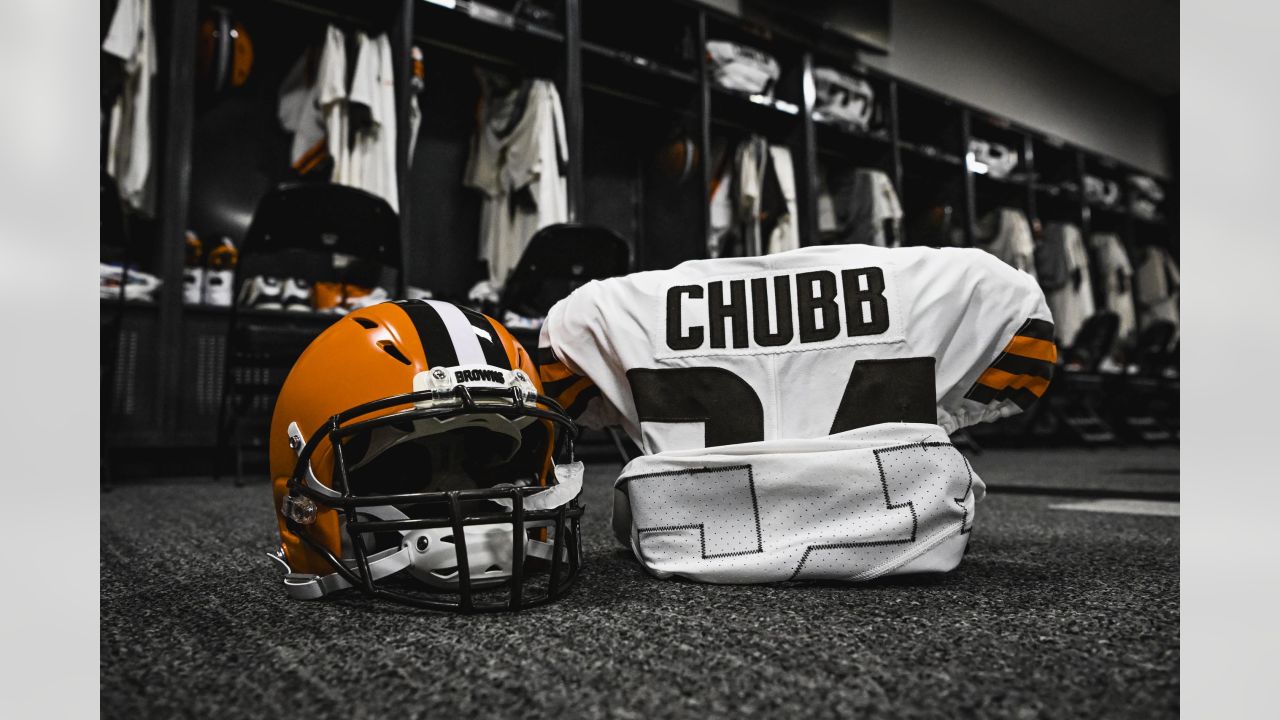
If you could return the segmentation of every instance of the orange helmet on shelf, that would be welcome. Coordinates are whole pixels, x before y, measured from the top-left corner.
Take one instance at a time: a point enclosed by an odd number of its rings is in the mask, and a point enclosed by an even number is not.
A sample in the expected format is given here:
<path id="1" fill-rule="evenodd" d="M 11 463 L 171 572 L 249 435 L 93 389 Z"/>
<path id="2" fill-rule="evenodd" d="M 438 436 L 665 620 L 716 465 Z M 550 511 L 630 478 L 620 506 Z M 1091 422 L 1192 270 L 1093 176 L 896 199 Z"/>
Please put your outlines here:
<path id="1" fill-rule="evenodd" d="M 254 55 L 252 41 L 245 27 L 224 8 L 215 8 L 200 24 L 197 46 L 197 68 L 203 87 L 215 93 L 244 86 L 247 82 L 253 65 Z"/>
<path id="2" fill-rule="evenodd" d="M 376 597 L 428 608 L 468 611 L 517 609 L 544 603 L 565 593 L 575 579 L 580 562 L 581 464 L 571 459 L 576 427 L 556 402 L 544 396 L 530 356 L 501 324 L 483 314 L 435 300 L 387 302 L 356 310 L 327 328 L 304 350 L 284 383 L 274 409 L 269 447 L 274 500 L 281 538 L 277 559 L 286 567 L 285 586 L 291 597 L 314 600 L 352 587 Z M 570 461 L 556 465 L 558 448 Z"/>

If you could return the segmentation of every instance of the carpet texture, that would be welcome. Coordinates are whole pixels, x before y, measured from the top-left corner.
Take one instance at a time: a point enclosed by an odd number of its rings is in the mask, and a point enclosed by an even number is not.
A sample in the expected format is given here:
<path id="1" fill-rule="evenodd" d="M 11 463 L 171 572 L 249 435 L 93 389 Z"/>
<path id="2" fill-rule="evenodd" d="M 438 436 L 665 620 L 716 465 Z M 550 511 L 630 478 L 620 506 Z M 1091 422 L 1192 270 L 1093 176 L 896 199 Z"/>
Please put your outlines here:
<path id="1" fill-rule="evenodd" d="M 1128 463 L 1123 452 L 1046 451 L 1014 457 L 994 450 L 973 460 L 995 491 L 979 506 L 971 549 L 960 568 L 949 575 L 875 582 L 863 586 L 811 585 L 731 587 L 653 580 L 613 539 L 608 527 L 611 485 L 619 467 L 596 465 L 587 476 L 583 575 L 571 596 L 544 608 L 522 613 L 464 617 L 419 611 L 353 598 L 312 603 L 287 600 L 265 551 L 278 542 L 266 482 L 244 488 L 187 479 L 124 485 L 103 496 L 101 534 L 101 707 L 103 718 L 250 717 L 721 717 L 751 715 L 769 717 L 1169 717 L 1178 712 L 1178 519 L 1051 510 L 1060 498 L 999 494 L 1000 483 L 1021 484 L 1029 469 L 1044 482 L 1099 481 L 1105 465 L 1126 482 L 1145 482 L 1124 467 L 1155 469 L 1148 481 L 1176 484 L 1177 450 L 1171 448 Z"/>

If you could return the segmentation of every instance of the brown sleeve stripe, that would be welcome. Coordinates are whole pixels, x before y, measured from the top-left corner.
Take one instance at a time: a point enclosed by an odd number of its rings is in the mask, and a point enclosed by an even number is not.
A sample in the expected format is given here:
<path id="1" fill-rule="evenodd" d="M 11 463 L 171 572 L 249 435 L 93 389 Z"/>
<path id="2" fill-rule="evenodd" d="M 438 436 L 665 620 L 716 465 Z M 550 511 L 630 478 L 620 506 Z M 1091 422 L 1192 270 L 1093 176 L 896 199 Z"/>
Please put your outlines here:
<path id="1" fill-rule="evenodd" d="M 1035 319 L 1028 319 L 1015 335 L 1028 337 L 1051 342 L 1054 340 L 1054 327 L 1053 323 L 1045 320 Z"/>
<path id="2" fill-rule="evenodd" d="M 593 384 L 579 391 L 571 404 L 566 407 L 566 411 L 569 416 L 575 420 L 581 416 L 592 399 L 599 397 L 601 393 L 598 387 Z"/>
<path id="3" fill-rule="evenodd" d="M 1024 411 L 1030 408 L 1039 398 L 1033 393 L 1025 388 L 1007 388 L 999 390 L 982 385 L 976 385 L 965 397 L 984 404 L 1008 399 L 1014 402 Z"/>
<path id="4" fill-rule="evenodd" d="M 1005 351 L 989 368 L 1000 370 L 1015 375 L 1034 376 L 1048 380 L 1052 379 L 1055 367 L 1053 362 L 1023 356 Z M 978 382 L 983 382 L 981 377 Z"/>
<path id="5" fill-rule="evenodd" d="M 986 386 L 997 390 L 1025 388 L 1040 398 L 1046 390 L 1051 382 L 1048 378 L 1022 374 L 1015 375 L 993 367 L 988 369 L 979 377 L 977 384 Z"/>
<path id="6" fill-rule="evenodd" d="M 577 382 L 563 392 L 556 395 L 555 398 L 562 406 L 567 408 L 573 406 L 580 394 L 595 386 L 589 378 L 580 377 Z"/>

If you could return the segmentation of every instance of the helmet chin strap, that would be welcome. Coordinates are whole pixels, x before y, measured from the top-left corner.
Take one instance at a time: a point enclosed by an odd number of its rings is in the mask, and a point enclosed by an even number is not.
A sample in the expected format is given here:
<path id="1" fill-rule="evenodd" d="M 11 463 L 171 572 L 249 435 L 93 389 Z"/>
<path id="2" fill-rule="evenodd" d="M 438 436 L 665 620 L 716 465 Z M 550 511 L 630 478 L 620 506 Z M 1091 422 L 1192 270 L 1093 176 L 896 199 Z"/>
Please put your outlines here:
<path id="1" fill-rule="evenodd" d="M 383 550 L 368 557 L 369 580 L 378 580 L 407 569 L 414 578 L 436 588 L 447 591 L 457 587 L 458 579 L 456 545 L 452 542 L 453 528 L 445 527 L 401 531 L 401 547 Z M 512 570 L 512 532 L 510 522 L 465 526 L 464 532 L 470 581 L 479 587 L 509 578 Z M 525 497 L 523 505 L 526 510 L 553 509 L 567 504 L 580 494 L 584 472 L 581 461 L 555 466 L 557 484 Z M 268 556 L 283 565 L 286 572 L 283 581 L 289 597 L 306 600 L 318 599 L 353 586 L 338 572 L 322 575 L 292 572 L 280 553 Z M 408 520 L 407 516 L 393 505 L 360 508 L 360 513 L 385 521 Z M 551 561 L 554 544 L 526 537 L 524 555 Z M 308 487 L 328 497 L 341 498 L 342 494 L 318 482 L 309 464 L 306 468 Z M 288 433 L 296 448 L 302 448 L 302 434 L 296 423 L 290 423 Z M 552 521 L 525 522 L 525 530 L 552 526 Z M 342 563 L 354 571 L 358 568 L 357 560 L 343 557 Z M 492 500 L 510 511 L 513 504 L 508 498 Z"/>

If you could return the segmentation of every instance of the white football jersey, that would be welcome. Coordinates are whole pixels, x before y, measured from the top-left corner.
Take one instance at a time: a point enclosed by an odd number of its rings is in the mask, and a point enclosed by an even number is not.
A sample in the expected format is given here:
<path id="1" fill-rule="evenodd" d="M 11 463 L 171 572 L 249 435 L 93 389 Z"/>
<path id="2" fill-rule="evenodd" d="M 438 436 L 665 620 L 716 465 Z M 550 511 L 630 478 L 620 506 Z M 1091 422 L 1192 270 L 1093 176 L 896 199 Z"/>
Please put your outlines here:
<path id="1" fill-rule="evenodd" d="M 392 53 L 388 37 L 384 34 L 371 38 L 360 32 L 358 45 L 359 51 L 349 97 L 349 103 L 363 105 L 369 109 L 369 123 L 357 129 L 350 151 L 350 170 L 347 183 L 384 198 L 398 212 L 398 185 L 396 169 L 396 137 L 397 125 Z"/>
<path id="2" fill-rule="evenodd" d="M 544 324 L 538 352 L 543 389 L 587 427 L 621 425 L 646 454 L 623 469 L 614 528 L 651 572 L 717 582 L 760 582 L 800 578 L 865 579 L 892 572 L 951 569 L 960 559 L 981 485 L 946 437 L 958 428 L 1020 412 L 1046 392 L 1056 357 L 1050 313 L 1035 279 L 976 249 L 885 248 L 850 245 L 805 248 L 772 256 L 689 261 L 674 268 L 589 283 L 553 307 Z M 759 552 L 717 547 L 739 542 L 709 529 L 713 524 L 737 528 L 749 499 Z M 883 548 L 873 552 L 813 553 L 826 548 Z M 720 473 L 713 490 L 699 474 Z M 913 524 L 909 534 L 898 532 L 909 514 Z M 891 470 L 889 454 L 907 468 Z"/>

